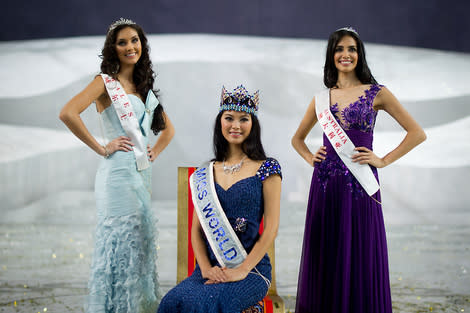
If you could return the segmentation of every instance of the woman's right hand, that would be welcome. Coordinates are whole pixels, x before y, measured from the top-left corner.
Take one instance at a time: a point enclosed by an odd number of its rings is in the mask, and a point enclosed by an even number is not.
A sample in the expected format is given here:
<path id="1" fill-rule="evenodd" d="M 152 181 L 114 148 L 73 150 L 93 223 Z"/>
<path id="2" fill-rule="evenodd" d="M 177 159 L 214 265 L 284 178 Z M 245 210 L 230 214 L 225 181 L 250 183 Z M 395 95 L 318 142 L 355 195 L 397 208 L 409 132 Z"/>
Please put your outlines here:
<path id="1" fill-rule="evenodd" d="M 106 148 L 107 153 L 112 154 L 117 151 L 121 151 L 128 152 L 133 150 L 131 147 L 135 145 L 132 143 L 130 138 L 125 136 L 121 136 L 114 139 L 105 146 Z"/>
<path id="2" fill-rule="evenodd" d="M 219 283 L 227 281 L 228 277 L 227 276 L 222 269 L 218 266 L 214 266 L 204 271 L 200 271 L 202 272 L 203 279 L 204 278 L 208 280 L 204 283 L 206 284 L 210 284 Z"/>
<path id="3" fill-rule="evenodd" d="M 319 163 L 326 159 L 326 154 L 327 154 L 325 146 L 321 146 L 313 156 L 311 163 L 312 166 L 315 166 L 315 163 Z"/>

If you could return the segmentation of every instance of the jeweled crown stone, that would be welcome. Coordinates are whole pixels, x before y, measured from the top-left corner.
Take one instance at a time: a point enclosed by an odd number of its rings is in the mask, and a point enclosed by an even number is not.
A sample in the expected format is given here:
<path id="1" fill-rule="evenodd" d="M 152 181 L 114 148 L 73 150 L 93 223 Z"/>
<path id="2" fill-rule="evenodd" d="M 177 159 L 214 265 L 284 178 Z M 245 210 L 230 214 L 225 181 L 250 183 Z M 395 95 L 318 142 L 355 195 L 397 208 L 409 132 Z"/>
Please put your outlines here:
<path id="1" fill-rule="evenodd" d="M 259 90 L 252 95 L 249 94 L 249 93 L 243 85 L 240 85 L 231 92 L 229 92 L 223 85 L 221 97 L 220 107 L 219 111 L 225 111 L 230 110 L 247 112 L 247 113 L 256 115 L 258 111 L 259 99 Z"/>

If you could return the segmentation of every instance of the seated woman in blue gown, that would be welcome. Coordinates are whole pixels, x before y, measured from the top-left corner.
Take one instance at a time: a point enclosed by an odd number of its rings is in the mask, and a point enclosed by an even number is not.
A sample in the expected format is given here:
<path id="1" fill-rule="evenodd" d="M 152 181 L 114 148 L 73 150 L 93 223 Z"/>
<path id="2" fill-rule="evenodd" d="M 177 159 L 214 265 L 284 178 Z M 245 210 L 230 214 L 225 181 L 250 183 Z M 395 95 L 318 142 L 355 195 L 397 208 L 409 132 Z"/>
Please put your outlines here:
<path id="1" fill-rule="evenodd" d="M 271 279 L 271 266 L 267 251 L 275 239 L 279 224 L 281 181 L 281 168 L 275 159 L 266 157 L 261 141 L 259 121 L 256 116 L 259 101 L 258 92 L 251 96 L 243 86 L 239 86 L 232 93 L 223 88 L 219 113 L 216 118 L 213 138 L 215 159 L 200 167 L 191 178 L 192 191 L 195 208 L 191 232 L 191 240 L 197 263 L 195 270 L 190 276 L 168 292 L 161 302 L 158 312 L 185 312 L 215 312 L 262 312 L 262 301 L 268 291 Z M 206 204 L 197 202 L 204 199 L 207 194 L 214 197 L 212 202 Z M 264 216 L 264 232 L 259 236 L 258 229 Z M 238 264 L 232 262 L 239 258 Z M 218 213 L 224 216 L 218 218 Z M 220 205 L 211 206 L 215 203 Z"/>

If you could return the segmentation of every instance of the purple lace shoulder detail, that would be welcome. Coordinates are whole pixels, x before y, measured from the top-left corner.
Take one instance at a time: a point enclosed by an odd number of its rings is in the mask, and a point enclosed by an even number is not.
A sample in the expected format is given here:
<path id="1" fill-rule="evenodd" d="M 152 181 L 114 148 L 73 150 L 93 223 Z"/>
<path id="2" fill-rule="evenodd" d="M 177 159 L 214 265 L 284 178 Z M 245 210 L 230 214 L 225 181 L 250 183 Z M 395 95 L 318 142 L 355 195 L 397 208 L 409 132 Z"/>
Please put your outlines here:
<path id="1" fill-rule="evenodd" d="M 262 164 L 258 170 L 256 174 L 257 177 L 262 181 L 263 181 L 271 175 L 277 174 L 281 176 L 282 179 L 282 176 L 281 167 L 277 160 L 273 158 L 268 157 Z"/>
<path id="2" fill-rule="evenodd" d="M 375 124 L 377 113 L 373 108 L 373 103 L 376 96 L 383 86 L 383 85 L 372 84 L 370 88 L 364 91 L 364 95 L 361 95 L 358 100 L 352 103 L 340 110 L 337 103 L 331 106 L 330 110 L 337 120 L 345 130 L 354 129 L 366 132 L 372 132 Z"/>

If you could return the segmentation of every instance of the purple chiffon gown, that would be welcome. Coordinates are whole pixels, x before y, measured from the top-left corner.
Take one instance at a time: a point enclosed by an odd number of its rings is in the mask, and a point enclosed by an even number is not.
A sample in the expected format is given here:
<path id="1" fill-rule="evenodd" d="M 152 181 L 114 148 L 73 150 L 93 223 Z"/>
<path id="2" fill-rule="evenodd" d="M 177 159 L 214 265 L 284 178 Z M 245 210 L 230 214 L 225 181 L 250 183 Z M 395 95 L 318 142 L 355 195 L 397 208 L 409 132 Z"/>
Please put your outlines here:
<path id="1" fill-rule="evenodd" d="M 324 134 L 323 139 L 327 153 L 325 161 L 316 164 L 312 178 L 305 225 L 305 229 L 296 301 L 296 313 L 392 313 L 386 238 L 381 205 L 367 194 L 339 158 Z M 356 147 L 364 146 L 372 150 L 373 132 L 377 112 L 373 110 L 373 102 L 382 85 L 371 85 L 357 101 L 346 106 L 330 105 L 331 111 Z M 380 191 L 372 196 L 381 202 Z M 377 168 L 371 167 L 377 179 Z"/>

